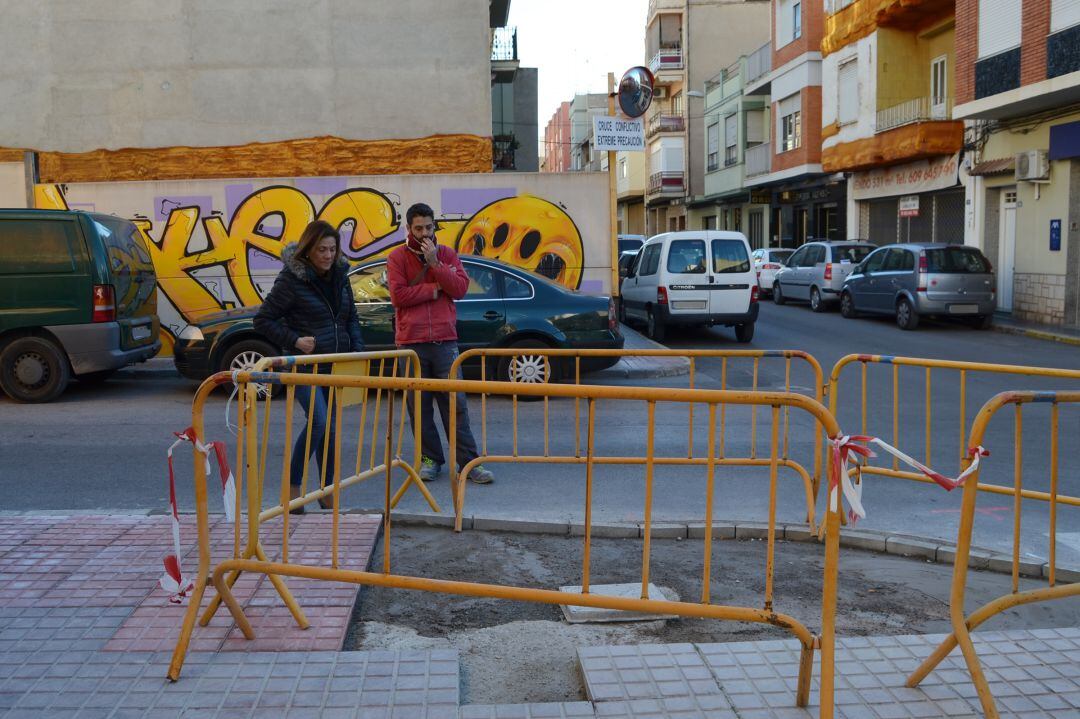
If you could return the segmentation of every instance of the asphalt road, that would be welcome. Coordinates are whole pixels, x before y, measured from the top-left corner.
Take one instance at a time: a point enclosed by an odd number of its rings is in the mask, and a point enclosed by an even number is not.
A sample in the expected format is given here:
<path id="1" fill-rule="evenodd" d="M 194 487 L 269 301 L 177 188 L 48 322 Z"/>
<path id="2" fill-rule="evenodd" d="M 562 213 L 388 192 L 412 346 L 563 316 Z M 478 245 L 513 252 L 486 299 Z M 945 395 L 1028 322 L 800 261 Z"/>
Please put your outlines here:
<path id="1" fill-rule="evenodd" d="M 74 383 L 60 401 L 49 405 L 18 405 L 0 398 L 0 510 L 164 510 L 167 500 L 166 450 L 175 432 L 189 425 L 194 383 L 174 377 L 126 372 L 104 385 L 91 388 Z M 955 325 L 926 324 L 915 332 L 902 332 L 887 320 L 845 320 L 835 313 L 815 314 L 802 306 L 777 307 L 765 302 L 751 349 L 805 349 L 819 360 L 826 372 L 845 353 L 873 353 L 1072 368 L 1080 368 L 1080 354 L 1075 347 Z M 582 517 L 585 469 L 579 465 L 491 464 L 498 478 L 493 486 L 469 486 L 466 512 L 479 515 L 517 517 Z M 954 539 L 960 494 L 900 480 L 869 478 L 866 483 L 867 527 Z M 766 519 L 769 499 L 767 470 L 724 466 L 716 472 L 715 517 L 729 519 Z M 936 371 L 932 379 L 932 464 L 948 475 L 956 472 L 960 444 L 959 389 L 955 373 Z M 598 520 L 640 521 L 644 504 L 644 467 L 599 466 L 595 473 L 594 512 Z M 653 509 L 655 519 L 701 519 L 705 510 L 705 471 L 699 467 L 661 467 L 656 470 Z M 649 423 L 643 403 L 599 403 L 596 453 L 611 456 L 642 456 Z M 925 379 L 920 369 L 901 371 L 901 448 L 924 459 Z M 730 457 L 769 454 L 770 410 L 760 409 L 754 431 L 749 408 L 729 408 L 725 414 L 725 450 Z M 1048 408 L 1031 405 L 1024 410 L 1024 486 L 1048 488 Z M 980 499 L 975 543 L 1003 549 L 1012 533 L 1012 499 L 986 495 Z M 689 408 L 662 402 L 655 413 L 657 455 L 687 457 Z M 892 375 L 889 367 L 873 367 L 869 374 L 868 431 L 892 440 Z M 983 402 L 999 390 L 1018 388 L 1069 388 L 1068 383 L 1019 377 L 971 377 L 966 384 L 967 425 Z M 1080 457 L 1074 449 L 1080 436 L 1080 411 L 1062 411 L 1060 492 L 1080 496 Z M 996 420 L 988 441 L 992 454 L 984 466 L 983 481 L 1012 484 L 1012 415 Z M 576 440 L 574 402 L 559 399 L 548 406 L 550 454 L 573 454 Z M 503 398 L 488 402 L 488 439 L 490 453 L 513 453 L 513 406 Z M 544 403 L 521 404 L 518 408 L 518 444 L 520 453 L 544 453 Z M 1047 505 L 1026 501 L 1023 507 L 1024 551 L 1039 556 L 1047 555 Z M 779 480 L 778 515 L 782 521 L 797 521 L 806 515 L 806 494 L 797 474 L 785 470 Z M 794 410 L 788 420 L 789 457 L 813 469 L 813 421 Z M 672 332 L 669 346 L 743 350 L 728 329 Z M 1059 510 L 1059 561 L 1080 565 L 1080 509 Z M 848 368 L 840 395 L 839 422 L 848 432 L 860 429 L 858 366 Z M 277 402 L 269 447 L 268 480 L 276 494 L 281 472 L 282 402 Z M 383 506 L 383 483 L 373 480 L 346 493 L 345 506 L 371 508 Z M 208 438 L 232 440 L 224 425 L 225 392 L 215 394 L 207 410 Z M 177 455 L 178 497 L 183 508 L 193 507 L 190 449 Z M 709 358 L 696 362 L 694 381 L 697 387 L 719 387 L 725 373 L 721 360 Z M 768 359 L 758 365 L 758 388 L 783 389 L 786 373 L 783 360 Z M 729 360 L 726 370 L 727 387 L 749 389 L 754 380 L 753 362 Z M 708 411 L 700 405 L 694 411 L 694 457 L 707 454 Z M 346 416 L 344 454 L 354 464 L 358 412 Z M 812 392 L 812 376 L 795 362 L 790 381 L 796 391 Z M 410 490 L 399 507 L 413 512 L 427 509 L 418 493 Z M 446 476 L 431 487 L 446 512 L 450 506 Z M 688 376 L 648 382 L 655 386 L 686 387 Z M 475 432 L 480 435 L 479 401 L 472 399 Z"/>

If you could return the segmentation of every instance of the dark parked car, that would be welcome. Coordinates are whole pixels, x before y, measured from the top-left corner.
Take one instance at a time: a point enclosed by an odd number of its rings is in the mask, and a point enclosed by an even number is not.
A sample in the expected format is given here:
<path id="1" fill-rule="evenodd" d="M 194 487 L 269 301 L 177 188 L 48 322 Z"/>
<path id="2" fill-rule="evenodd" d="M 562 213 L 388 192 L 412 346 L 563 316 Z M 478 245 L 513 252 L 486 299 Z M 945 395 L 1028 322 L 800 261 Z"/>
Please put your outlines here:
<path id="1" fill-rule="evenodd" d="M 963 317 L 982 329 L 990 326 L 995 308 L 995 280 L 991 264 L 977 248 L 960 245 L 934 244 L 898 244 L 877 249 L 863 260 L 846 279 L 841 295 L 841 314 L 850 319 L 861 313 L 894 315 L 901 329 L 910 330 L 917 328 L 921 316 Z"/>
<path id="2" fill-rule="evenodd" d="M 621 349 L 624 343 L 610 299 L 574 292 L 543 277 L 492 259 L 464 255 L 461 259 L 471 282 L 465 297 L 456 303 L 460 351 L 484 347 Z M 295 350 L 283 351 L 253 329 L 252 320 L 258 308 L 248 307 L 207 315 L 181 333 L 175 345 L 175 365 L 186 378 L 202 379 L 217 371 L 249 368 L 262 357 L 295 354 Z M 386 281 L 386 260 L 382 259 L 357 266 L 349 272 L 367 350 L 393 349 L 394 345 L 394 314 Z M 547 381 L 541 355 L 525 356 L 513 366 L 517 373 L 512 377 L 510 358 L 487 362 L 490 378 L 508 381 Z M 617 357 L 582 360 L 582 369 L 597 370 L 613 365 Z M 573 371 L 573 362 L 551 363 L 559 376 Z M 479 362 L 465 362 L 466 374 L 479 375 Z"/>
<path id="3" fill-rule="evenodd" d="M 109 215 L 76 211 L 0 209 L 0 388 L 18 402 L 48 402 L 61 395 L 72 376 L 83 382 L 100 382 L 128 364 L 148 360 L 160 350 L 159 321 L 156 311 L 156 277 L 151 258 L 140 232 L 131 222 Z"/>

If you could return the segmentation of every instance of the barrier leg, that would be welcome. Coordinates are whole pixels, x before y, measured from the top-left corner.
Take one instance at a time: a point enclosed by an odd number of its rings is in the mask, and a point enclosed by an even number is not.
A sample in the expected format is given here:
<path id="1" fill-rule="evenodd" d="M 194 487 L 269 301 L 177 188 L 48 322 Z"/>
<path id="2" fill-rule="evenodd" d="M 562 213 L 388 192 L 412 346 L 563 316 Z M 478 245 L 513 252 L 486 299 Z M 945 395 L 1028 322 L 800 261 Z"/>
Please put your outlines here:
<path id="1" fill-rule="evenodd" d="M 292 615 L 301 629 L 307 629 L 310 625 L 303 611 L 287 587 L 284 581 L 279 575 L 273 574 L 266 574 L 284 602 Z M 255 555 L 260 561 L 269 563 L 260 543 L 255 548 Z M 220 593 L 224 595 L 226 590 L 223 589 Z M 215 572 L 215 578 L 219 574 Z M 237 621 L 238 626 L 241 623 Z"/>
<path id="2" fill-rule="evenodd" d="M 255 638 L 253 630 L 234 594 L 223 580 L 223 571 L 220 567 L 215 571 L 213 577 L 215 586 L 219 587 L 219 595 L 225 603 L 238 627 L 242 632 L 247 640 L 251 640 Z"/>
<path id="3" fill-rule="evenodd" d="M 812 643 L 803 643 L 801 648 L 800 655 L 799 671 L 797 683 L 796 700 L 797 707 L 806 707 L 809 703 L 809 699 L 813 670 L 814 647 Z"/>
<path id="4" fill-rule="evenodd" d="M 207 626 L 219 608 L 222 600 L 221 592 L 219 587 L 207 608 L 199 619 L 199 625 L 204 627 Z M 226 586 L 231 590 L 240 576 L 242 570 L 233 570 L 224 581 Z M 252 559 L 256 554 L 248 547 L 241 556 L 244 559 Z"/>
<path id="5" fill-rule="evenodd" d="M 398 490 L 396 491 L 391 500 L 391 507 L 395 508 L 407 490 L 410 484 L 415 485 L 423 495 L 425 499 L 433 511 L 437 513 L 441 513 L 441 509 L 437 502 L 428 489 L 425 482 L 419 478 L 416 470 L 403 462 L 398 465 L 406 471 L 407 477 Z"/>
<path id="6" fill-rule="evenodd" d="M 185 613 L 180 635 L 174 650 L 167 676 L 169 680 L 174 682 L 178 680 L 194 628 L 199 606 L 202 600 L 207 583 L 207 578 L 201 574 L 197 579 Z"/>

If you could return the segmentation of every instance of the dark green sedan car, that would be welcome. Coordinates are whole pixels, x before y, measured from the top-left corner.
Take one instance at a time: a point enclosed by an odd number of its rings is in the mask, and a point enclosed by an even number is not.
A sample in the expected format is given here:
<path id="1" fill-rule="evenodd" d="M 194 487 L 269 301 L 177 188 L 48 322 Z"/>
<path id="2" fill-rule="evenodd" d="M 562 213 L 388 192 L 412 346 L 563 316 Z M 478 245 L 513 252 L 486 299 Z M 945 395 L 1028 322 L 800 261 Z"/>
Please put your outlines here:
<path id="1" fill-rule="evenodd" d="M 495 260 L 473 256 L 460 257 L 471 282 L 465 297 L 456 302 L 459 350 L 490 347 L 622 349 L 624 341 L 609 297 L 584 295 L 568 289 L 548 279 Z M 251 306 L 210 314 L 181 332 L 174 346 L 174 360 L 178 371 L 184 376 L 200 380 L 218 371 L 249 368 L 262 357 L 295 354 L 295 350 L 284 351 L 254 330 L 253 319 L 258 307 Z M 356 266 L 349 273 L 367 350 L 381 350 L 394 348 L 394 314 L 386 281 L 386 260 L 382 259 Z M 543 382 L 559 378 L 573 369 L 573 362 L 551 363 L 556 377 L 547 377 L 542 356 L 524 356 L 512 366 L 508 358 L 487 363 L 491 380 Z M 590 371 L 610 367 L 618 357 L 583 359 L 581 369 Z M 464 364 L 466 376 L 479 376 L 479 361 Z"/>

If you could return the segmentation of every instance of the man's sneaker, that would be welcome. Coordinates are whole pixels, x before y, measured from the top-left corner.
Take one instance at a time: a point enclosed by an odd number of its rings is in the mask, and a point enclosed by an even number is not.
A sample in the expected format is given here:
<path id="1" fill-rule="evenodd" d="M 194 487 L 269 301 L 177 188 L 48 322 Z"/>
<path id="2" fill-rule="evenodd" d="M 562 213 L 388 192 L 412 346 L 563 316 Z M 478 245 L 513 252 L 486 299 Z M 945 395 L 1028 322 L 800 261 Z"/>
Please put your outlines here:
<path id="1" fill-rule="evenodd" d="M 429 482 L 437 478 L 441 470 L 442 465 L 438 463 L 434 460 L 428 457 L 424 456 L 421 461 L 421 466 L 419 472 L 419 476 L 422 481 Z"/>
<path id="2" fill-rule="evenodd" d="M 485 468 L 481 464 L 472 469 L 469 475 L 469 479 L 473 482 L 479 484 L 489 484 L 493 482 L 494 478 L 493 473 Z"/>

